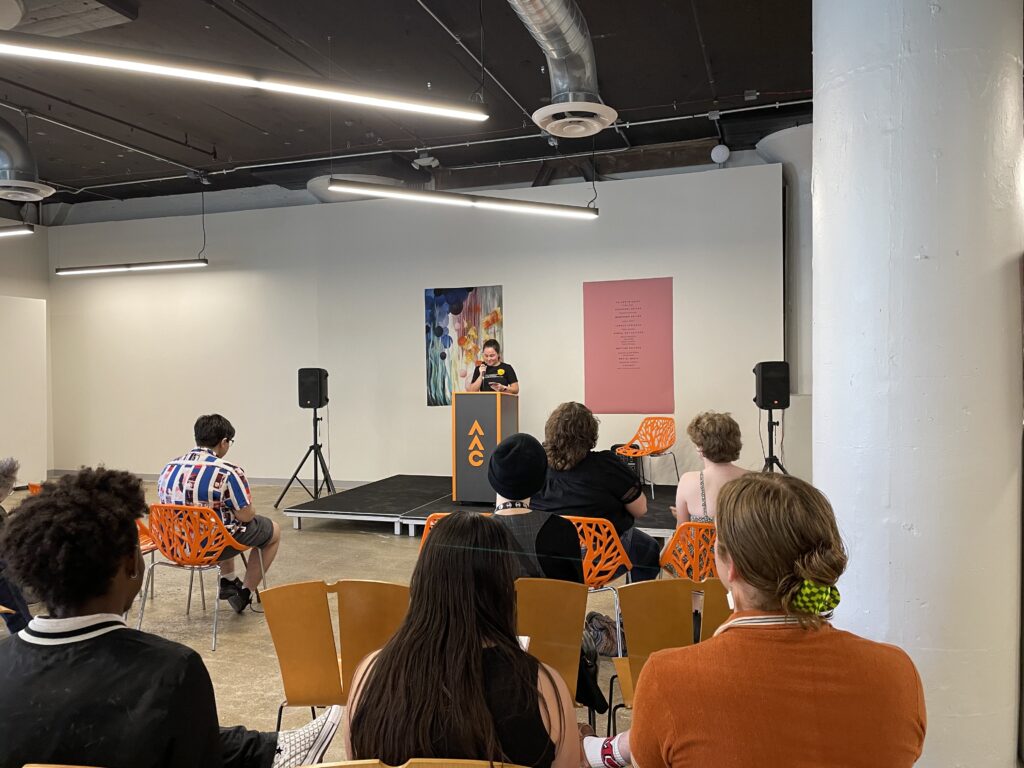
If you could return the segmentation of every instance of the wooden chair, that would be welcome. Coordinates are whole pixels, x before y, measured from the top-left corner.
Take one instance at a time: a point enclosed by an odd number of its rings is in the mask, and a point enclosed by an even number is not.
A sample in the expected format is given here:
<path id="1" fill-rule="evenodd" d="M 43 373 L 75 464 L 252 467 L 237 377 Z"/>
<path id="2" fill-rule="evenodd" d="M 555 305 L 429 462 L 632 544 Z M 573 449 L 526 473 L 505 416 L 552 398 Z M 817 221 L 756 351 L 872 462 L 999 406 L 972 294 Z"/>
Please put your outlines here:
<path id="1" fill-rule="evenodd" d="M 286 698 L 278 709 L 277 730 L 280 730 L 284 707 L 310 707 L 315 717 L 314 707 L 346 704 L 353 673 L 361 660 L 367 655 L 383 647 L 404 620 L 408 608 L 409 590 L 407 586 L 373 581 L 344 580 L 328 585 L 322 581 L 301 582 L 265 590 L 263 597 L 264 610 L 276 651 Z M 336 594 L 340 634 L 340 656 L 329 609 L 329 593 Z"/>
<path id="2" fill-rule="evenodd" d="M 617 590 L 609 584 L 616 576 L 619 570 L 623 568 L 628 572 L 632 569 L 632 564 L 612 523 L 607 519 L 569 516 L 563 517 L 573 523 L 577 530 L 583 552 L 584 581 L 591 592 L 612 591 L 615 609 L 617 632 L 617 655 L 622 657 L 622 632 Z"/>
<path id="3" fill-rule="evenodd" d="M 662 553 L 659 564 L 673 576 L 699 582 L 709 578 L 717 578 L 717 571 L 714 553 L 714 548 L 716 537 L 716 526 L 712 523 L 698 523 L 688 522 L 681 525 L 676 529 Z"/>
<path id="4" fill-rule="evenodd" d="M 617 678 L 622 692 L 623 702 L 610 708 L 608 723 L 608 736 L 614 735 L 617 730 L 616 714 L 620 708 L 632 706 L 634 687 L 643 666 L 650 654 L 666 648 L 684 647 L 692 644 L 694 635 L 692 616 L 692 597 L 695 585 L 687 580 L 672 579 L 649 581 L 626 585 L 619 590 L 623 624 L 629 634 L 629 656 L 613 659 L 616 672 L 609 684 L 609 704 L 613 703 L 614 684 Z"/>
<path id="5" fill-rule="evenodd" d="M 153 540 L 166 561 L 155 562 L 146 575 L 146 582 L 143 587 L 137 629 L 141 629 L 148 592 L 157 566 L 189 570 L 190 575 L 186 614 L 190 612 L 193 583 L 196 572 L 200 573 L 200 591 L 203 610 L 207 608 L 201 575 L 205 570 L 214 570 L 217 574 L 217 588 L 221 573 L 220 558 L 226 547 L 242 552 L 251 548 L 237 542 L 229 532 L 220 518 L 211 508 L 193 506 L 154 504 L 150 507 L 149 530 Z M 219 599 L 215 598 L 214 607 L 212 650 L 216 650 L 219 609 Z M 256 549 L 265 588 L 266 582 L 261 551 Z"/>
<path id="6" fill-rule="evenodd" d="M 581 642 L 587 604 L 588 590 L 585 585 L 556 579 L 534 578 L 521 578 L 516 581 L 517 613 L 517 634 L 530 637 L 528 652 L 540 661 L 549 665 L 561 675 L 571 695 L 575 699 L 580 657 Z"/>
<path id="7" fill-rule="evenodd" d="M 5 606 L 1 605 L 0 606 L 0 614 L 13 614 L 16 612 L 15 611 Z"/>
<path id="8" fill-rule="evenodd" d="M 674 453 L 670 450 L 676 442 L 676 432 L 675 419 L 671 417 L 662 417 L 648 416 L 642 420 L 635 435 L 623 445 L 616 449 L 616 454 L 639 459 L 642 479 L 644 474 L 643 469 L 643 458 L 647 458 L 651 468 L 649 479 L 652 500 L 654 497 L 653 468 L 653 459 L 663 457 L 667 455 L 672 457 L 678 483 L 679 471 Z"/>

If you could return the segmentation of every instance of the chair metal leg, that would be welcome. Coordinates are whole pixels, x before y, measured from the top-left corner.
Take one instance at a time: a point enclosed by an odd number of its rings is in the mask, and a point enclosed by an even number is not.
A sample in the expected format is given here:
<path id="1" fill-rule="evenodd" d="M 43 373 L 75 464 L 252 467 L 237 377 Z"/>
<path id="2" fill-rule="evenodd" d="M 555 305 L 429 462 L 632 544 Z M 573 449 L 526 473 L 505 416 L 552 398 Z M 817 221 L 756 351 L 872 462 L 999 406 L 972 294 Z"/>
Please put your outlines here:
<path id="1" fill-rule="evenodd" d="M 677 484 L 680 479 L 680 475 L 676 458 L 673 451 L 668 455 L 672 455 L 675 471 L 677 478 Z"/>
<path id="2" fill-rule="evenodd" d="M 287 699 L 281 703 L 278 709 L 276 727 L 275 731 L 280 732 L 282 724 L 283 714 L 284 710 L 287 705 Z"/>
<path id="3" fill-rule="evenodd" d="M 212 651 L 216 651 L 218 625 L 219 609 L 220 599 L 215 599 L 214 604 L 213 637 L 211 649 Z M 221 568 L 219 564 L 214 565 L 217 575 L 216 583 L 219 588 L 221 572 Z"/>
<path id="4" fill-rule="evenodd" d="M 199 577 L 199 582 L 201 598 L 201 602 L 204 613 L 206 609 L 205 592 L 205 588 L 203 578 L 203 574 L 204 570 L 201 568 L 198 569 Z M 217 583 L 219 589 L 219 580 Z"/>
<path id="5" fill-rule="evenodd" d="M 625 708 L 625 703 L 616 705 L 611 708 L 609 718 L 610 716 L 611 727 L 608 736 L 611 737 L 617 735 L 617 712 L 621 709 Z"/>
<path id="6" fill-rule="evenodd" d="M 154 569 L 152 566 L 147 570 L 146 577 L 146 581 L 143 586 L 142 593 L 142 598 L 140 604 L 140 610 L 136 628 L 137 630 L 141 630 L 145 606 L 148 593 L 147 588 L 151 587 L 153 578 Z"/>
<path id="7" fill-rule="evenodd" d="M 150 596 L 155 600 L 155 578 L 150 580 Z M 152 571 L 155 564 L 155 550 L 150 552 L 150 566 L 149 570 Z"/>
<path id="8" fill-rule="evenodd" d="M 648 457 L 648 462 L 650 471 L 648 477 L 648 479 L 651 491 L 651 500 L 654 501 L 654 494 L 653 471 L 653 457 Z"/>
<path id="9" fill-rule="evenodd" d="M 316 707 L 314 706 L 310 708 L 311 710 L 311 715 L 312 719 L 316 719 L 317 716 L 316 711 Z"/>
<path id="10" fill-rule="evenodd" d="M 612 731 L 613 723 L 614 703 L 613 699 L 615 682 L 618 676 L 613 674 L 610 679 L 608 696 L 609 710 L 606 733 L 609 737 L 613 735 Z"/>
<path id="11" fill-rule="evenodd" d="M 623 654 L 623 633 L 621 615 L 617 590 L 612 587 L 614 609 L 615 611 L 617 650 L 617 655 L 622 658 Z"/>
<path id="12" fill-rule="evenodd" d="M 190 576 L 189 581 L 189 585 L 186 609 L 186 615 L 190 615 L 190 608 L 192 596 L 193 584 L 195 572 L 195 568 L 189 568 L 189 572 Z"/>

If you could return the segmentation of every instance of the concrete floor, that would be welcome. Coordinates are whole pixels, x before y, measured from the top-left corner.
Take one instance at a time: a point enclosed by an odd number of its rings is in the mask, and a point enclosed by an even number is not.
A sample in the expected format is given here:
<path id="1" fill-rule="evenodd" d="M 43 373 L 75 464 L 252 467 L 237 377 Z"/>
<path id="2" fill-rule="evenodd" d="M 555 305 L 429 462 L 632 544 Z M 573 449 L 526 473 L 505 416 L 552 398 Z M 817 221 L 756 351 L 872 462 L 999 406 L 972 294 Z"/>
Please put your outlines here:
<path id="1" fill-rule="evenodd" d="M 213 680 L 221 724 L 240 725 L 259 730 L 273 730 L 283 691 L 274 648 L 263 616 L 251 611 L 236 615 L 225 601 L 221 603 L 217 651 L 210 651 L 214 589 L 212 573 L 206 579 L 207 611 L 201 609 L 197 579 L 190 616 L 185 615 L 188 574 L 161 568 L 156 572 L 156 599 L 147 601 L 143 629 L 191 647 L 201 654 Z M 282 487 L 278 486 L 254 486 L 253 497 L 257 512 L 274 520 L 282 527 L 282 545 L 267 578 L 270 586 L 306 580 L 375 579 L 408 584 L 418 551 L 419 538 L 394 535 L 391 524 L 303 519 L 303 530 L 293 530 L 291 519 L 272 507 Z M 310 719 L 308 709 L 288 709 L 285 714 L 283 728 L 298 727 Z M 589 609 L 612 615 L 611 594 L 601 593 L 590 598 Z M 284 499 L 281 509 L 309 497 L 295 485 Z M 346 759 L 340 733 L 326 756 L 330 760 Z M 602 659 L 601 688 L 607 692 L 611 663 Z M 146 483 L 147 499 L 155 503 L 155 483 Z M 23 494 L 17 494 L 4 506 L 13 510 Z M 620 728 L 629 727 L 628 711 L 620 715 Z M 138 601 L 129 618 L 129 626 L 136 626 Z M 605 718 L 600 716 L 598 732 L 604 734 Z M 578 710 L 578 719 L 586 721 L 586 710 Z M 41 605 L 33 605 L 34 613 L 43 610 Z"/>

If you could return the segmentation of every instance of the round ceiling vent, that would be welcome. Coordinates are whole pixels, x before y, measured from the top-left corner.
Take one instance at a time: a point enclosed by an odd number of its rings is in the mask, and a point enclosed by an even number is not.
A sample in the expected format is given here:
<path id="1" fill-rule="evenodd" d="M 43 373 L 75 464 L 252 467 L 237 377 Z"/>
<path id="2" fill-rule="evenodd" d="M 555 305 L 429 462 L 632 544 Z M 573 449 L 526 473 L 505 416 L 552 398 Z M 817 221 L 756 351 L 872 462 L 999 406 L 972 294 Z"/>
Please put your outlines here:
<path id="1" fill-rule="evenodd" d="M 0 179 L 0 199 L 16 202 L 37 202 L 54 194 L 56 190 L 52 187 L 39 182 L 11 179 Z"/>
<path id="2" fill-rule="evenodd" d="M 24 15 L 25 9 L 22 0 L 0 0 L 0 30 L 12 30 L 21 22 Z"/>
<path id="3" fill-rule="evenodd" d="M 565 102 L 545 106 L 533 113 L 532 118 L 541 129 L 552 135 L 563 138 L 582 138 L 594 135 L 613 124 L 617 117 L 617 111 L 603 104 L 591 102 Z"/>

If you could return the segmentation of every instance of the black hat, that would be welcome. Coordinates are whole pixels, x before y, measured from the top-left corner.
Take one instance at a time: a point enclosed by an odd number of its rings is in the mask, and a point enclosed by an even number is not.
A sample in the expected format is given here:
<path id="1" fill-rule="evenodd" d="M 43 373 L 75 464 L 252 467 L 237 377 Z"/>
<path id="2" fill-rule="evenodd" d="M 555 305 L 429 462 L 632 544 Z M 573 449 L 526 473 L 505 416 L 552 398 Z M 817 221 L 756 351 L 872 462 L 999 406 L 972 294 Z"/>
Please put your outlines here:
<path id="1" fill-rule="evenodd" d="M 496 493 L 509 500 L 522 500 L 531 497 L 543 488 L 548 464 L 544 448 L 537 439 L 527 433 L 516 433 L 502 441 L 494 450 L 490 458 L 488 468 L 488 480 Z"/>

